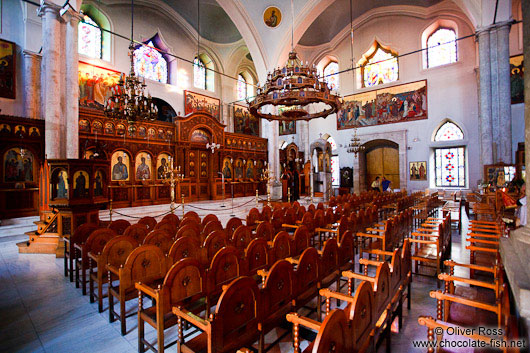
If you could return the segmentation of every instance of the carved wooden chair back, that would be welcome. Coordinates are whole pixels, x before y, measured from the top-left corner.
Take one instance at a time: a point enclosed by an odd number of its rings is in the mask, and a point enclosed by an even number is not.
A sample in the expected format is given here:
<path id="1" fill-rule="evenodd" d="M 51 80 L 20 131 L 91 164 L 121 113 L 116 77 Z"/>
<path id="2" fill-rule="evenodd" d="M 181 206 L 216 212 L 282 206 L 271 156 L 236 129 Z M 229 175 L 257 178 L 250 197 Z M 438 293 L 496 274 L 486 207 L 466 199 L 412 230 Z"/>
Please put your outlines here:
<path id="1" fill-rule="evenodd" d="M 231 246 L 223 248 L 217 252 L 211 262 L 206 274 L 207 286 L 206 288 L 208 297 L 211 298 L 222 292 L 222 287 L 241 275 L 239 260 L 239 253 L 237 249 Z"/>
<path id="2" fill-rule="evenodd" d="M 139 246 L 139 242 L 131 236 L 123 235 L 111 238 L 105 245 L 97 261 L 103 266 L 100 268 L 98 263 L 98 271 L 106 272 L 104 270 L 106 265 L 109 264 L 112 266 L 119 267 L 124 264 L 128 256 L 133 250 Z"/>
<path id="3" fill-rule="evenodd" d="M 200 220 L 195 219 L 197 218 L 191 217 L 187 217 L 189 218 L 184 218 L 181 220 L 180 227 L 185 227 L 183 226 L 189 225 L 196 228 L 199 231 L 199 235 L 202 229 Z"/>
<path id="4" fill-rule="evenodd" d="M 211 261 L 217 252 L 223 248 L 228 245 L 228 240 L 227 242 L 225 231 L 223 230 L 215 230 L 208 235 L 204 241 L 202 245 L 203 251 L 205 252 L 206 260 L 205 264 L 209 265 Z"/>
<path id="5" fill-rule="evenodd" d="M 231 239 L 234 232 L 238 227 L 242 225 L 242 220 L 236 217 L 233 217 L 228 220 L 225 230 L 226 228 L 226 231 L 227 239 Z"/>
<path id="6" fill-rule="evenodd" d="M 245 255 L 246 273 L 250 276 L 256 275 L 256 272 L 261 269 L 269 268 L 271 262 L 270 261 L 269 249 L 266 239 L 258 238 L 251 241 L 245 250 Z"/>
<path id="7" fill-rule="evenodd" d="M 315 229 L 314 219 L 312 214 L 308 212 L 304 214 L 301 220 L 302 224 L 303 225 L 307 228 L 310 235 L 311 237 L 314 233 Z"/>
<path id="8" fill-rule="evenodd" d="M 272 257 L 272 261 L 277 261 L 281 259 L 284 259 L 290 256 L 291 252 L 291 244 L 290 237 L 288 233 L 284 231 L 279 231 L 274 238 L 271 253 Z"/>
<path id="9" fill-rule="evenodd" d="M 259 210 L 256 208 L 252 208 L 249 212 L 246 219 L 246 225 L 252 227 L 256 225 L 256 221 L 259 221 L 261 216 Z"/>
<path id="10" fill-rule="evenodd" d="M 113 221 L 108 225 L 108 228 L 114 230 L 118 235 L 122 235 L 127 228 L 128 227 L 132 224 L 126 220 L 120 219 Z"/>
<path id="11" fill-rule="evenodd" d="M 373 318 L 374 297 L 372 284 L 366 281 L 362 281 L 355 293 L 353 301 L 345 310 L 349 320 L 350 332 L 353 348 L 352 352 L 358 352 L 367 351 L 371 345 L 371 333 L 376 319 Z"/>
<path id="12" fill-rule="evenodd" d="M 165 230 L 161 229 L 156 229 L 151 232 L 146 236 L 144 240 L 143 245 L 154 245 L 160 248 L 165 256 L 167 255 L 173 243 L 173 239 Z"/>
<path id="13" fill-rule="evenodd" d="M 354 239 L 351 231 L 348 230 L 340 237 L 338 262 L 340 270 L 343 271 L 348 270 L 352 268 L 355 256 L 355 248 Z"/>
<path id="14" fill-rule="evenodd" d="M 200 263 L 197 259 L 187 257 L 180 260 L 171 267 L 165 276 L 161 291 L 162 312 L 165 314 L 171 312 L 172 307 L 177 306 L 187 306 L 194 303 L 199 299 L 204 296 L 205 284 L 205 275 Z"/>
<path id="15" fill-rule="evenodd" d="M 148 232 L 154 230 L 155 225 L 156 227 L 157 222 L 155 218 L 150 216 L 143 216 L 138 222 L 138 224 L 142 224 L 143 225 L 147 228 Z"/>
<path id="16" fill-rule="evenodd" d="M 305 207 L 304 206 L 300 206 L 297 211 L 297 220 L 300 221 L 301 221 L 306 212 L 307 212 Z"/>
<path id="17" fill-rule="evenodd" d="M 335 219 L 335 216 L 332 208 L 327 208 L 325 212 L 325 225 L 329 225 L 334 223 Z"/>
<path id="18" fill-rule="evenodd" d="M 250 229 L 248 226 L 240 225 L 234 232 L 232 236 L 231 242 L 235 247 L 236 249 L 240 250 L 244 250 L 248 245 L 252 239 L 252 234 Z"/>
<path id="19" fill-rule="evenodd" d="M 185 218 L 189 218 L 193 219 L 197 221 L 197 223 L 201 224 L 201 220 L 197 212 L 193 211 L 189 211 L 185 213 L 183 219 Z"/>
<path id="20" fill-rule="evenodd" d="M 128 227 L 123 234 L 123 235 L 132 237 L 134 239 L 140 244 L 143 243 L 144 238 L 146 237 L 149 232 L 147 227 L 143 224 L 134 224 Z"/>
<path id="21" fill-rule="evenodd" d="M 333 238 L 325 241 L 320 258 L 320 271 L 321 269 L 320 277 L 323 279 L 333 274 L 338 274 L 339 249 L 335 238 Z M 333 282 L 337 278 L 327 280 L 325 284 L 322 284 L 322 287 L 326 287 Z"/>
<path id="22" fill-rule="evenodd" d="M 169 252 L 168 257 L 171 264 L 175 264 L 182 259 L 186 258 L 190 258 L 195 259 L 199 261 L 203 264 L 202 253 L 200 244 L 197 238 L 192 236 L 184 236 L 177 239 L 172 245 Z"/>
<path id="23" fill-rule="evenodd" d="M 356 352 L 353 350 L 349 324 L 344 310 L 339 309 L 335 309 L 328 314 L 320 326 L 320 328 L 313 344 L 312 352 L 317 353 L 340 352 Z"/>
<path id="24" fill-rule="evenodd" d="M 120 292 L 133 288 L 136 282 L 146 283 L 150 283 L 164 278 L 167 272 L 167 264 L 166 257 L 160 248 L 155 245 L 145 244 L 134 249 L 129 255 L 123 267 L 119 268 L 120 286 Z"/>
<path id="25" fill-rule="evenodd" d="M 317 209 L 320 210 L 324 210 L 324 204 L 321 202 L 320 201 L 317 205 Z"/>
<path id="26" fill-rule="evenodd" d="M 214 214 L 207 214 L 203 219 L 201 223 L 201 225 L 203 228 L 211 221 L 219 221 L 218 217 Z"/>
<path id="27" fill-rule="evenodd" d="M 297 217 L 296 211 L 295 209 L 291 207 L 286 210 L 284 215 L 284 219 L 283 223 L 288 224 L 294 225 L 296 223 Z"/>
<path id="28" fill-rule="evenodd" d="M 322 228 L 326 226 L 326 219 L 324 211 L 320 209 L 317 209 L 314 214 L 314 224 L 315 228 Z"/>
<path id="29" fill-rule="evenodd" d="M 295 271 L 296 287 L 295 295 L 297 299 L 297 308 L 304 305 L 317 295 L 318 291 L 317 284 L 320 278 L 320 259 L 316 248 L 310 247 L 303 251 L 297 267 Z"/>
<path id="30" fill-rule="evenodd" d="M 177 228 L 180 224 L 180 220 L 179 217 L 175 214 L 173 213 L 169 213 L 163 217 L 161 221 L 168 221 L 175 225 Z"/>
<path id="31" fill-rule="evenodd" d="M 316 210 L 316 208 L 314 204 L 310 204 L 307 209 L 308 211 L 309 212 L 314 213 Z"/>
<path id="32" fill-rule="evenodd" d="M 392 298 L 391 287 L 391 277 L 388 262 L 385 261 L 380 264 L 376 270 L 375 283 L 373 287 L 375 295 L 375 313 L 377 320 L 384 311 Z"/>
<path id="33" fill-rule="evenodd" d="M 167 232 L 170 236 L 172 238 L 174 238 L 177 232 L 178 228 L 174 223 L 168 220 L 164 220 L 166 221 L 161 221 L 157 223 L 154 229 L 155 230 L 163 230 Z"/>
<path id="34" fill-rule="evenodd" d="M 103 229 L 98 229 L 92 232 L 87 239 L 83 247 L 83 254 L 82 252 L 83 259 L 83 263 L 88 262 L 88 253 L 90 252 L 94 254 L 100 254 L 108 241 L 114 237 L 119 236 L 113 229 L 105 228 L 101 228 Z"/>
<path id="35" fill-rule="evenodd" d="M 218 220 L 212 220 L 210 221 L 204 225 L 201 235 L 201 239 L 203 240 L 210 234 L 214 231 L 223 230 L 222 223 Z"/>
<path id="36" fill-rule="evenodd" d="M 274 230 L 270 222 L 266 221 L 264 221 L 258 225 L 256 229 L 256 237 L 265 239 L 267 241 L 272 241 L 274 234 Z"/>
<path id="37" fill-rule="evenodd" d="M 272 216 L 272 211 L 270 207 L 268 206 L 264 206 L 262 209 L 261 215 L 260 219 L 263 221 L 270 221 Z"/>
<path id="38" fill-rule="evenodd" d="M 179 239 L 179 238 L 188 236 L 197 239 L 200 243 L 200 230 L 198 229 L 198 225 L 194 222 L 192 222 L 187 224 L 180 227 L 179 228 L 176 234 L 175 239 Z"/>
<path id="39" fill-rule="evenodd" d="M 300 254 L 307 248 L 310 246 L 310 237 L 308 229 L 304 226 L 306 225 L 302 225 L 297 228 L 292 238 L 291 252 L 290 256 L 296 256 Z"/>

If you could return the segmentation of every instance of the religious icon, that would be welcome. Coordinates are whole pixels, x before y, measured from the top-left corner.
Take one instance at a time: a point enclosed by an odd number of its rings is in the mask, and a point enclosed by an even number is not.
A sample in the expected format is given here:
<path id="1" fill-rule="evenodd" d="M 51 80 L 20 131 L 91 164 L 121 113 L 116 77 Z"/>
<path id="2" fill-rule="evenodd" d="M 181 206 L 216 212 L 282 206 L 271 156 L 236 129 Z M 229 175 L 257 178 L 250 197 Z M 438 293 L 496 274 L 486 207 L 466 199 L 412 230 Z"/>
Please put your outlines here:
<path id="1" fill-rule="evenodd" d="M 149 128 L 148 131 L 148 138 L 150 139 L 154 139 L 156 136 L 156 130 L 152 128 Z"/>
<path id="2" fill-rule="evenodd" d="M 222 172 L 226 180 L 232 178 L 232 168 L 231 163 L 229 158 L 225 158 L 223 162 L 224 166 Z"/>
<path id="3" fill-rule="evenodd" d="M 410 162 L 409 165 L 410 180 L 427 180 L 427 175 L 426 162 Z"/>
<path id="4" fill-rule="evenodd" d="M 164 153 L 162 153 L 158 156 L 156 165 L 157 169 L 157 179 L 164 179 L 167 177 L 169 177 L 169 173 L 166 172 L 166 169 L 169 169 L 171 164 L 170 162 L 170 158 L 171 158 L 168 154 Z"/>
<path id="5" fill-rule="evenodd" d="M 94 196 L 103 196 L 103 175 L 102 171 L 97 171 L 95 175 L 94 182 Z"/>
<path id="6" fill-rule="evenodd" d="M 88 132 L 90 132 L 90 126 L 88 121 L 83 119 L 79 121 L 79 131 Z"/>
<path id="7" fill-rule="evenodd" d="M 247 162 L 246 174 L 246 178 L 249 179 L 253 179 L 254 177 L 254 167 L 252 159 Z"/>
<path id="8" fill-rule="evenodd" d="M 38 137 L 40 136 L 40 132 L 38 128 L 37 127 L 34 127 L 30 128 L 30 137 Z"/>
<path id="9" fill-rule="evenodd" d="M 108 122 L 105 125 L 105 134 L 114 134 L 114 125 L 112 123 Z"/>
<path id="10" fill-rule="evenodd" d="M 140 152 L 136 157 L 136 180 L 138 181 L 143 180 L 147 180 L 151 179 L 151 157 L 148 153 L 144 152 Z"/>
<path id="11" fill-rule="evenodd" d="M 93 131 L 93 132 L 98 133 L 102 133 L 103 129 L 102 123 L 99 121 L 95 121 L 92 123 Z"/>
<path id="12" fill-rule="evenodd" d="M 88 196 L 89 182 L 89 177 L 87 172 L 83 171 L 77 171 L 74 175 L 74 197 L 76 197 L 80 198 Z"/>
<path id="13" fill-rule="evenodd" d="M 263 15 L 263 19 L 265 24 L 269 27 L 274 28 L 278 26 L 281 22 L 282 18 L 282 14 L 280 10 L 276 7 L 272 6 L 266 9 Z"/>
<path id="14" fill-rule="evenodd" d="M 239 179 L 243 178 L 243 166 L 241 158 L 236 161 L 235 174 L 235 178 L 237 179 Z"/>
<path id="15" fill-rule="evenodd" d="M 68 186 L 67 180 L 68 176 L 67 177 L 67 172 L 61 169 L 58 175 L 57 190 L 57 198 L 67 198 L 67 194 Z"/>
<path id="16" fill-rule="evenodd" d="M 121 135 L 120 136 L 125 134 L 125 130 L 126 130 L 125 126 L 122 124 L 118 124 L 116 127 L 116 131 L 117 135 Z"/>
<path id="17" fill-rule="evenodd" d="M 147 133 L 145 127 L 142 126 L 138 128 L 138 136 L 139 136 L 143 138 L 145 138 Z"/>
<path id="18" fill-rule="evenodd" d="M 34 180 L 33 165 L 34 158 L 32 153 L 22 148 L 14 148 L 7 151 L 4 155 L 4 182 L 31 182 Z"/>
<path id="19" fill-rule="evenodd" d="M 165 133 L 163 129 L 158 129 L 158 138 L 160 139 L 164 139 L 165 137 Z"/>
<path id="20" fill-rule="evenodd" d="M 26 129 L 25 127 L 21 125 L 17 125 L 15 128 L 15 134 L 17 137 L 21 137 L 25 135 L 26 133 Z"/>
<path id="21" fill-rule="evenodd" d="M 129 157 L 127 153 L 123 151 L 116 151 L 112 156 L 111 162 L 112 168 L 112 177 L 111 177 L 113 181 L 125 181 L 129 180 L 129 176 L 128 172 L 129 168 Z"/>
<path id="22" fill-rule="evenodd" d="M 0 128 L 0 134 L 7 134 L 11 132 L 11 127 L 7 124 L 2 124 Z"/>

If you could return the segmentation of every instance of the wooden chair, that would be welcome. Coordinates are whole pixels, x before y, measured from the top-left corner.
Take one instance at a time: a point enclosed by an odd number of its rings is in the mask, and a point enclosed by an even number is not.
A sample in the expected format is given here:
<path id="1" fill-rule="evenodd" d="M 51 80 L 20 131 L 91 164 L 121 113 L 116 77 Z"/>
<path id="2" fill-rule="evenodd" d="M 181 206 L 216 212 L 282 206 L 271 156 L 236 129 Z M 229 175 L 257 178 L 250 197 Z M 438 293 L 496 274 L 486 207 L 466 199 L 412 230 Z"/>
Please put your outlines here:
<path id="1" fill-rule="evenodd" d="M 168 235 L 172 238 L 175 238 L 177 231 L 179 228 L 172 222 L 168 220 L 158 222 L 153 230 L 162 230 L 166 231 Z"/>
<path id="2" fill-rule="evenodd" d="M 259 221 L 261 216 L 259 210 L 256 208 L 252 208 L 249 212 L 246 219 L 246 225 L 252 229 L 253 229 L 256 227 L 257 223 L 257 221 Z"/>
<path id="3" fill-rule="evenodd" d="M 272 215 L 272 211 L 270 207 L 269 206 L 265 206 L 262 208 L 261 215 L 260 219 L 263 221 L 268 221 L 270 222 Z"/>
<path id="4" fill-rule="evenodd" d="M 175 236 L 175 239 L 178 239 L 182 237 L 191 237 L 196 239 L 200 242 L 201 237 L 200 236 L 200 231 L 195 223 L 192 224 L 187 224 L 179 228 Z"/>
<path id="5" fill-rule="evenodd" d="M 164 254 L 164 256 L 168 254 L 173 243 L 173 239 L 170 236 L 165 230 L 161 229 L 156 229 L 147 235 L 144 240 L 143 245 L 154 245 L 160 248 Z"/>
<path id="6" fill-rule="evenodd" d="M 267 221 L 263 221 L 257 226 L 255 234 L 256 237 L 265 239 L 267 241 L 271 241 L 273 238 L 274 234 L 274 230 L 271 224 Z"/>
<path id="7" fill-rule="evenodd" d="M 64 275 L 70 277 L 70 282 L 74 282 L 74 263 L 80 258 L 75 249 L 75 245 L 84 243 L 88 237 L 91 233 L 99 228 L 99 226 L 95 224 L 91 223 L 86 223 L 79 226 L 70 237 L 67 236 L 63 238 L 64 240 L 65 255 L 64 256 Z"/>
<path id="8" fill-rule="evenodd" d="M 223 231 L 222 223 L 218 220 L 212 220 L 210 221 L 204 225 L 201 235 L 201 239 L 203 240 L 214 231 Z"/>
<path id="9" fill-rule="evenodd" d="M 179 217 L 175 214 L 173 213 L 169 213 L 163 217 L 161 221 L 168 221 L 173 224 L 177 227 L 180 225 L 180 221 Z"/>
<path id="10" fill-rule="evenodd" d="M 241 219 L 234 217 L 233 217 L 228 220 L 225 230 L 226 228 L 226 233 L 227 239 L 232 239 L 232 236 L 234 232 L 239 226 L 243 225 Z"/>
<path id="11" fill-rule="evenodd" d="M 296 268 L 294 272 L 296 280 L 294 303 L 296 310 L 298 310 L 304 307 L 312 300 L 319 295 L 318 286 L 320 278 L 320 258 L 316 249 L 312 247 L 309 247 L 303 252 L 299 259 L 287 258 L 288 261 L 296 265 Z M 317 312 L 317 317 L 320 317 L 320 307 L 318 304 L 316 308 Z"/>
<path id="12" fill-rule="evenodd" d="M 145 346 L 159 353 L 163 353 L 165 349 L 178 342 L 177 341 L 167 344 L 165 342 L 164 331 L 169 328 L 177 324 L 178 318 L 172 312 L 172 307 L 184 307 L 195 312 L 201 307 L 201 300 L 204 296 L 205 284 L 205 276 L 200 264 L 196 259 L 190 258 L 181 259 L 171 267 L 165 277 L 164 281 L 160 287 L 154 288 L 148 285 L 137 282 L 134 287 L 138 290 L 139 311 L 138 309 L 138 351 L 141 353 L 145 351 Z M 157 330 L 157 349 L 154 344 L 147 341 L 144 334 L 144 325 L 145 321 Z M 143 300 L 144 296 L 148 296 L 154 300 L 154 305 L 148 308 L 143 309 Z"/>
<path id="13" fill-rule="evenodd" d="M 443 246 L 444 242 L 443 231 L 443 224 L 438 224 L 438 234 L 442 234 L 440 236 L 430 233 L 419 233 L 413 232 L 410 241 L 414 246 L 413 251 L 412 260 L 415 261 L 415 273 L 419 273 L 419 264 L 423 263 L 435 269 L 435 275 L 437 279 L 443 268 L 444 255 L 444 250 Z M 440 286 L 440 282 L 438 282 L 438 287 Z"/>
<path id="14" fill-rule="evenodd" d="M 253 278 L 243 276 L 232 281 L 223 291 L 217 303 L 215 313 L 207 319 L 202 319 L 183 307 L 173 307 L 173 313 L 178 316 L 178 324 L 179 340 L 177 348 L 178 352 L 234 352 L 240 347 L 252 344 L 259 336 L 258 324 L 260 319 L 260 311 L 261 303 L 259 289 Z M 182 320 L 200 329 L 201 333 L 190 340 L 184 341 Z"/>
<path id="15" fill-rule="evenodd" d="M 297 256 L 303 252 L 307 248 L 310 246 L 310 238 L 308 230 L 303 224 L 302 226 L 298 227 L 294 233 L 291 239 L 291 252 L 290 256 Z"/>
<path id="16" fill-rule="evenodd" d="M 183 218 L 183 219 L 180 224 L 179 229 L 179 230 L 185 227 L 190 227 L 194 229 L 199 236 L 200 236 L 202 232 L 201 223 L 194 218 L 190 218 L 192 217 L 188 218 Z"/>
<path id="17" fill-rule="evenodd" d="M 138 282 L 156 287 L 156 283 L 161 283 L 167 273 L 168 267 L 168 262 L 166 257 L 160 248 L 154 245 L 142 245 L 131 252 L 123 266 L 119 268 L 107 264 L 109 288 L 108 294 L 109 304 L 109 322 L 114 322 L 116 315 L 119 319 L 121 324 L 121 334 L 126 335 L 126 315 L 125 306 L 126 302 L 136 297 L 135 283 Z M 118 313 L 114 311 L 114 299 L 117 298 L 120 308 Z M 119 282 L 116 288 L 111 275 L 117 276 Z"/>
<path id="18" fill-rule="evenodd" d="M 149 232 L 147 227 L 143 224 L 134 224 L 128 227 L 122 235 L 129 236 L 134 239 L 140 244 L 142 243 Z"/>
<path id="19" fill-rule="evenodd" d="M 188 219 L 193 219 L 197 221 L 197 223 L 201 224 L 201 220 L 197 212 L 193 211 L 189 211 L 185 213 L 183 219 L 187 218 Z"/>
<path id="20" fill-rule="evenodd" d="M 95 249 L 88 254 L 89 258 L 89 284 L 90 302 L 93 303 L 97 297 L 98 303 L 98 312 L 103 312 L 103 300 L 104 296 L 103 291 L 103 285 L 107 282 L 108 278 L 106 269 L 106 265 L 109 264 L 118 268 L 125 263 L 127 257 L 139 244 L 137 240 L 130 236 L 126 235 L 112 237 L 104 246 L 101 252 L 93 252 Z M 97 295 L 95 290 L 94 283 L 97 283 Z"/>
<path id="21" fill-rule="evenodd" d="M 277 233 L 272 242 L 271 251 L 271 261 L 277 261 L 281 259 L 285 259 L 291 255 L 291 242 L 289 234 L 285 230 Z"/>
<path id="22" fill-rule="evenodd" d="M 339 309 L 335 309 L 326 316 L 325 320 L 321 323 L 315 321 L 308 318 L 302 317 L 295 313 L 291 313 L 286 316 L 287 320 L 293 324 L 293 339 L 294 353 L 301 353 L 300 347 L 299 328 L 301 326 L 318 332 L 316 338 L 303 351 L 303 353 L 353 352 L 358 352 L 361 350 L 355 350 L 352 343 L 351 330 L 344 310 Z"/>
<path id="23" fill-rule="evenodd" d="M 201 223 L 202 228 L 204 228 L 209 222 L 214 221 L 219 221 L 218 217 L 214 214 L 207 214 L 203 219 Z"/>
<path id="24" fill-rule="evenodd" d="M 195 259 L 199 261 L 202 257 L 201 245 L 197 239 L 197 238 L 190 236 L 184 236 L 177 239 L 173 244 L 170 249 L 168 256 L 168 260 L 170 264 L 174 264 L 183 259 L 187 258 L 191 258 Z"/>
<path id="25" fill-rule="evenodd" d="M 76 285 L 77 289 L 81 285 L 83 295 L 86 295 L 87 273 L 89 266 L 89 253 L 97 254 L 101 252 L 108 241 L 117 235 L 114 230 L 107 228 L 103 228 L 94 231 L 90 234 L 85 243 L 75 245 L 75 249 L 80 255 L 78 260 L 76 260 Z"/>
<path id="26" fill-rule="evenodd" d="M 119 219 L 118 220 L 112 221 L 108 226 L 108 228 L 113 230 L 117 235 L 122 235 L 125 231 L 131 224 L 127 220 Z"/>
<path id="27" fill-rule="evenodd" d="M 321 289 L 330 287 L 334 282 L 336 285 L 336 291 L 339 292 L 340 290 L 340 285 L 339 278 L 341 277 L 341 273 L 339 270 L 339 250 L 336 239 L 328 239 L 324 244 L 322 251 L 319 251 L 320 259 L 320 279 L 318 283 L 318 288 Z M 318 294 L 317 305 L 322 306 L 322 300 Z M 321 317 L 318 318 L 321 320 Z"/>
<path id="28" fill-rule="evenodd" d="M 270 256 L 270 251 L 266 240 L 258 238 L 251 241 L 245 250 L 244 255 L 246 269 L 245 267 L 244 273 L 249 276 L 253 276 L 256 275 L 257 271 L 263 269 L 267 268 L 271 265 Z"/>
<path id="29" fill-rule="evenodd" d="M 138 222 L 138 224 L 142 224 L 145 225 L 148 231 L 149 232 L 153 230 L 157 223 L 156 219 L 154 217 L 148 216 L 143 216 Z"/>
<path id="30" fill-rule="evenodd" d="M 217 230 L 212 232 L 207 236 L 202 245 L 203 252 L 204 258 L 203 262 L 206 267 L 208 267 L 213 258 L 217 252 L 228 245 L 228 240 L 226 239 L 226 235 L 224 230 Z"/>
<path id="31" fill-rule="evenodd" d="M 241 225 L 234 231 L 231 240 L 232 245 L 237 249 L 241 251 L 243 251 L 248 245 L 252 239 L 252 236 L 250 228 L 246 226 L 242 225 Z"/>

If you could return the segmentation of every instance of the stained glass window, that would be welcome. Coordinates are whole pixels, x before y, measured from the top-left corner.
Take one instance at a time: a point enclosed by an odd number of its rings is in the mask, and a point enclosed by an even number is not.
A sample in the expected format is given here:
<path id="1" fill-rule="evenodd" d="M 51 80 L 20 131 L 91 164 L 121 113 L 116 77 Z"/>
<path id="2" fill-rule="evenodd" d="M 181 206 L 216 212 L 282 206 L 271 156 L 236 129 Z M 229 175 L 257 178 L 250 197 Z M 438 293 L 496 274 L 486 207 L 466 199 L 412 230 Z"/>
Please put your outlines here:
<path id="1" fill-rule="evenodd" d="M 340 180 L 340 173 L 339 160 L 339 156 L 332 156 L 331 159 L 331 166 L 332 182 L 332 186 L 339 186 Z"/>
<path id="2" fill-rule="evenodd" d="M 340 89 L 339 75 L 338 74 L 339 70 L 338 63 L 333 61 L 331 61 L 324 69 L 324 80 L 328 85 L 331 91 L 339 91 Z"/>
<path id="3" fill-rule="evenodd" d="M 441 126 L 436 133 L 434 139 L 434 141 L 447 141 L 462 140 L 464 137 L 462 130 L 455 124 L 453 123 L 448 121 Z"/>
<path id="4" fill-rule="evenodd" d="M 194 60 L 194 87 L 206 90 L 206 70 L 205 66 L 203 62 L 200 58 L 196 57 Z"/>
<path id="5" fill-rule="evenodd" d="M 102 34 L 101 30 L 97 24 L 88 16 L 84 14 L 83 21 L 78 22 L 78 53 L 86 56 L 98 59 L 102 57 Z"/>
<path id="6" fill-rule="evenodd" d="M 237 88 L 237 100 L 242 100 L 246 98 L 247 96 L 247 86 L 246 79 L 240 74 L 238 75 Z"/>
<path id="7" fill-rule="evenodd" d="M 363 86 L 368 87 L 391 82 L 398 80 L 398 61 L 397 57 L 391 53 L 384 50 L 379 46 L 369 59 L 362 67 Z"/>
<path id="8" fill-rule="evenodd" d="M 465 165 L 465 147 L 450 147 L 446 148 L 435 148 L 435 182 L 437 187 L 465 187 L 466 180 Z"/>
<path id="9" fill-rule="evenodd" d="M 456 34 L 453 29 L 440 28 L 430 35 L 427 40 L 427 45 L 426 66 L 428 68 L 452 63 L 457 61 L 457 53 Z"/>
<path id="10" fill-rule="evenodd" d="M 135 75 L 163 83 L 167 83 L 168 75 L 167 66 L 167 62 L 159 51 L 154 48 L 152 41 L 148 42 L 147 46 L 143 45 L 138 48 L 134 51 L 134 65 Z"/>
<path id="11" fill-rule="evenodd" d="M 332 138 L 334 137 L 329 136 L 327 139 L 327 140 L 330 144 L 332 148 L 332 150 L 336 150 L 337 149 L 337 145 L 334 139 Z"/>

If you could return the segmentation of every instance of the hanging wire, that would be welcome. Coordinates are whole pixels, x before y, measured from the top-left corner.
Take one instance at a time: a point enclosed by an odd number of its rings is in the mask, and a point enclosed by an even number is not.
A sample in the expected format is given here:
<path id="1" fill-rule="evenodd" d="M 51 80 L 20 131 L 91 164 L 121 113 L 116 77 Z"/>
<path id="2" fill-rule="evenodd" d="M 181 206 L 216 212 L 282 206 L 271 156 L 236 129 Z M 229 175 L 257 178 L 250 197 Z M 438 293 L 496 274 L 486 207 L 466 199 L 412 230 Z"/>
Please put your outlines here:
<path id="1" fill-rule="evenodd" d="M 291 0 L 291 15 L 292 19 L 291 34 L 291 53 L 294 49 L 294 4 L 293 0 Z"/>

